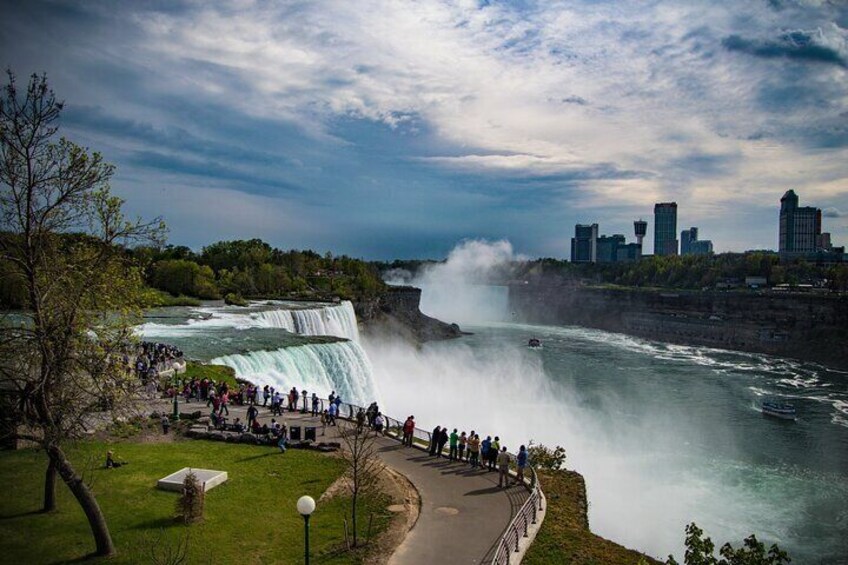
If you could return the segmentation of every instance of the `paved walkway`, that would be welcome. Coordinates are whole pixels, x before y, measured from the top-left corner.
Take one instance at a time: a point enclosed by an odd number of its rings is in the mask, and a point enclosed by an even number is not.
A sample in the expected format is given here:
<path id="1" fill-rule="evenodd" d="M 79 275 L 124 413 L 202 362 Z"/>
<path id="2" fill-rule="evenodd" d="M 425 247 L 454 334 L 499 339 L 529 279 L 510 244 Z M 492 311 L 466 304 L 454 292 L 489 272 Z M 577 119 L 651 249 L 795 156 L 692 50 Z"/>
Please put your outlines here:
<path id="1" fill-rule="evenodd" d="M 528 497 L 526 487 L 516 485 L 502 490 L 497 484 L 497 473 L 473 469 L 465 463 L 449 462 L 446 458 L 434 458 L 421 449 L 404 447 L 395 439 L 383 437 L 378 439 L 378 454 L 385 464 L 407 477 L 418 490 L 421 498 L 421 508 L 418 520 L 391 558 L 390 565 L 469 564 L 487 563 L 492 559 L 496 545 L 512 517 Z M 327 426 L 325 437 L 320 437 L 320 419 L 297 413 L 284 412 L 283 418 L 275 417 L 287 425 L 317 425 L 319 434 L 318 441 L 334 441 L 337 428 Z M 246 422 L 246 407 L 230 406 L 229 423 L 237 416 Z M 202 408 L 206 414 L 205 403 L 190 403 L 186 405 L 180 402 L 181 411 L 187 412 Z M 270 410 L 260 406 L 259 423 L 271 422 Z"/>

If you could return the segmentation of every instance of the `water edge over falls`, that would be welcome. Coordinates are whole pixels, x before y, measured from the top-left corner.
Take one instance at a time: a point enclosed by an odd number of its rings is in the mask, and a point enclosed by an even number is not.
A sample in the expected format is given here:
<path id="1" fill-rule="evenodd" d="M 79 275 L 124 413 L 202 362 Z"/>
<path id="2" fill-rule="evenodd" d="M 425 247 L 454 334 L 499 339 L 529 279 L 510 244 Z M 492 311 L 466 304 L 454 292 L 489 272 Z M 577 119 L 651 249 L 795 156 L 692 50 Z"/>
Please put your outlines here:
<path id="1" fill-rule="evenodd" d="M 367 355 L 358 342 L 342 341 L 333 343 L 311 344 L 283 348 L 272 351 L 253 351 L 248 353 L 228 355 L 212 359 L 211 363 L 233 367 L 238 377 L 262 385 L 268 384 L 283 392 L 295 385 L 300 390 L 306 389 L 309 393 L 316 392 L 324 398 L 333 390 L 346 402 L 367 405 L 378 396 L 371 365 Z"/>
<path id="2" fill-rule="evenodd" d="M 337 305 L 316 305 L 304 308 L 295 303 L 269 301 L 252 303 L 249 307 L 209 306 L 194 308 L 185 311 L 186 315 L 178 319 L 179 323 L 147 322 L 141 328 L 141 332 L 147 339 L 176 337 L 186 333 L 197 333 L 212 328 L 232 328 L 238 330 L 253 328 L 273 328 L 285 330 L 291 333 L 306 336 L 333 336 L 359 342 L 359 333 L 355 313 L 351 302 L 343 301 Z"/>

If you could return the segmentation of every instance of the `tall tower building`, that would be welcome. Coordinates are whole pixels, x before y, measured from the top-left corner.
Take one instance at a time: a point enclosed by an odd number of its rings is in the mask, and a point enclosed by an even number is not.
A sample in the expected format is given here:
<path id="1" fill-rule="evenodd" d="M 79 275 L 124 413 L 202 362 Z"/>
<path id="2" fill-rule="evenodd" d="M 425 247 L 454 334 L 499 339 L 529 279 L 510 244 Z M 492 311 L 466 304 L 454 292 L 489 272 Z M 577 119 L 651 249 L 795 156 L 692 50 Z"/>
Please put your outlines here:
<path id="1" fill-rule="evenodd" d="M 691 253 L 691 243 L 698 241 L 698 227 L 692 227 L 688 229 L 681 232 L 680 243 L 680 255 L 687 255 Z"/>
<path id="2" fill-rule="evenodd" d="M 676 239 L 677 227 L 677 205 L 675 201 L 670 203 L 659 203 L 655 204 L 654 213 L 655 224 L 654 231 L 654 255 L 678 255 L 678 240 Z"/>
<path id="3" fill-rule="evenodd" d="M 595 263 L 597 258 L 598 224 L 585 225 L 577 224 L 575 227 L 575 236 L 571 241 L 571 261 L 575 263 Z"/>
<path id="4" fill-rule="evenodd" d="M 636 239 L 637 244 L 642 245 L 642 242 L 647 230 L 647 222 L 640 219 L 634 222 L 634 226 Z"/>
<path id="5" fill-rule="evenodd" d="M 814 207 L 799 207 L 799 197 L 792 190 L 788 190 L 781 199 L 781 205 L 779 217 L 779 251 L 781 255 L 812 253 L 816 251 L 821 239 L 821 210 Z"/>

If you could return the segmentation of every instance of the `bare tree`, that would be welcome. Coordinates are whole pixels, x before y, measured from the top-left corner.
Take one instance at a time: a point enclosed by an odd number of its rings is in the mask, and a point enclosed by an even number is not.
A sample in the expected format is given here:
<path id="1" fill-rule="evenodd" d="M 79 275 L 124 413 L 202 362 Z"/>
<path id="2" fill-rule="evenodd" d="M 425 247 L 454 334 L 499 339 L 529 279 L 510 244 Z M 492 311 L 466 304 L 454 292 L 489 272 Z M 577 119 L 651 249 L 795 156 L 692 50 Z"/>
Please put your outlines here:
<path id="1" fill-rule="evenodd" d="M 353 546 L 357 547 L 357 516 L 359 497 L 375 489 L 382 465 L 376 453 L 376 436 L 370 434 L 368 428 L 359 428 L 353 423 L 347 422 L 340 431 L 340 435 L 342 446 L 341 455 L 347 464 L 347 485 L 351 498 L 351 517 L 353 536 Z"/>
<path id="2" fill-rule="evenodd" d="M 123 246 L 138 242 L 159 241 L 165 229 L 161 222 L 128 221 L 121 212 L 123 201 L 110 194 L 109 181 L 115 169 L 99 155 L 57 136 L 62 107 L 44 77 L 33 75 L 24 94 L 17 91 L 15 77 L 9 70 L 7 83 L 0 94 L 0 264 L 25 288 L 26 312 L 23 321 L 0 323 L 0 390 L 17 398 L 16 412 L 21 422 L 17 436 L 40 444 L 49 458 L 44 491 L 44 508 L 55 508 L 55 478 L 58 473 L 82 507 L 92 530 L 98 555 L 109 555 L 115 552 L 106 521 L 92 491 L 66 455 L 63 446 L 68 440 L 81 437 L 98 413 L 119 410 L 133 399 L 137 384 L 125 357 L 133 340 L 132 324 L 138 319 L 143 284 L 140 271 L 130 262 Z"/>

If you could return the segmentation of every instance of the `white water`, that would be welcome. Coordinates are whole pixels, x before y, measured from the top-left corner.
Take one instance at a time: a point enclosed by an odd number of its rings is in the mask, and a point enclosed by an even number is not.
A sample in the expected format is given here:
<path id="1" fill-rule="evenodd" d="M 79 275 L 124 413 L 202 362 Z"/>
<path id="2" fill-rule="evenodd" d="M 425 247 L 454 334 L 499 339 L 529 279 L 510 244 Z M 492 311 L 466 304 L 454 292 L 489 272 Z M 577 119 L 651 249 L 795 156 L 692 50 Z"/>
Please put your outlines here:
<path id="1" fill-rule="evenodd" d="M 320 397 L 327 397 L 332 390 L 346 402 L 362 405 L 367 405 L 380 397 L 373 376 L 371 364 L 366 353 L 358 343 L 349 341 L 331 343 L 307 345 L 283 348 L 273 351 L 256 351 L 244 354 L 229 355 L 213 359 L 211 363 L 229 366 L 235 369 L 237 376 L 260 385 L 269 384 L 279 390 L 286 391 L 294 385 L 299 390 L 305 389 L 310 393 L 317 392 Z"/>
<path id="2" fill-rule="evenodd" d="M 283 329 L 295 334 L 310 336 L 334 336 L 359 342 L 359 334 L 353 306 L 348 300 L 338 305 L 303 309 L 287 308 L 280 304 L 278 308 L 263 310 L 256 310 L 257 303 L 251 306 L 252 310 L 241 312 L 230 307 L 204 307 L 193 310 L 204 318 L 189 319 L 185 324 L 145 323 L 140 330 L 147 339 L 179 336 L 187 332 L 198 333 L 211 328 L 234 328 L 239 330 L 258 327 Z"/>

